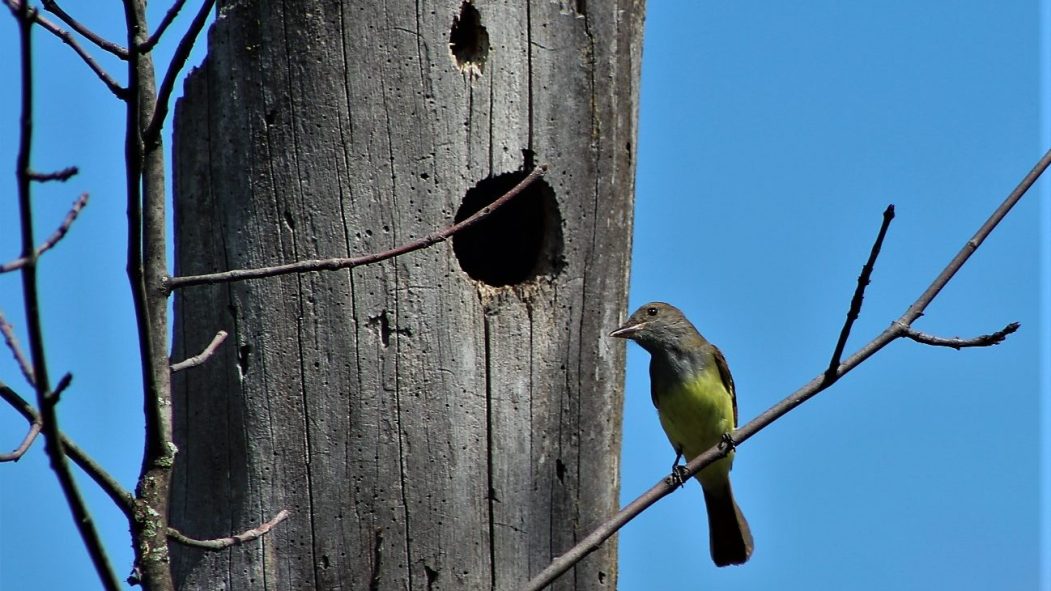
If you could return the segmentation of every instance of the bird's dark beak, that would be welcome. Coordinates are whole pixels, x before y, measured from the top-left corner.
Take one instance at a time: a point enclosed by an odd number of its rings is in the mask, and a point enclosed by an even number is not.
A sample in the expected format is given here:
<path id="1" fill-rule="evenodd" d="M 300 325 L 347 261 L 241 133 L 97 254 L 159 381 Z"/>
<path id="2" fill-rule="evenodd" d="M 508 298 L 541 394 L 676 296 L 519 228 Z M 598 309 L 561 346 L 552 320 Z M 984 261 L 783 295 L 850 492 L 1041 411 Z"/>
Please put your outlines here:
<path id="1" fill-rule="evenodd" d="M 623 338 L 631 338 L 635 335 L 645 326 L 645 322 L 633 323 L 630 321 L 609 334 L 610 337 Z"/>

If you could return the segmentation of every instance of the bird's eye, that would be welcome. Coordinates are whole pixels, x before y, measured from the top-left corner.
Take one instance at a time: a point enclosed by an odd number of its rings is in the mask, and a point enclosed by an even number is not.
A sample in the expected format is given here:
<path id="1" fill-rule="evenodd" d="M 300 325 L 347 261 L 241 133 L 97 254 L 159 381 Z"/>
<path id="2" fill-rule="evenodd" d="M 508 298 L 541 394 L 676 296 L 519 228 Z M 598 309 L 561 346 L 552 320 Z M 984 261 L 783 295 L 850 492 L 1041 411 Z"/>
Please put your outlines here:
<path id="1" fill-rule="evenodd" d="M 655 307 L 651 307 L 647 308 L 646 312 L 649 316 L 653 316 L 657 315 L 658 311 L 659 310 Z"/>

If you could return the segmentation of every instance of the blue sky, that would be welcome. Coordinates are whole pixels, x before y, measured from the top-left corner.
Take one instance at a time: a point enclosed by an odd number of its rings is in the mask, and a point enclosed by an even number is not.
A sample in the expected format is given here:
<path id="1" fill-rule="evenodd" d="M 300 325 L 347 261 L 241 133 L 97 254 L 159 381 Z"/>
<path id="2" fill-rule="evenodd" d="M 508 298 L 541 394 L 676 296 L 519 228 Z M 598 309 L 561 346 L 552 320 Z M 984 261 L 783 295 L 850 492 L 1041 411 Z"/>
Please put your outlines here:
<path id="1" fill-rule="evenodd" d="M 898 209 L 847 351 L 854 351 L 903 312 L 1051 144 L 1047 1 L 846 3 L 827 1 L 796 3 L 650 1 L 645 41 L 630 309 L 654 298 L 675 303 L 726 354 L 737 384 L 741 418 L 750 419 L 816 375 L 827 364 L 860 269 L 889 202 Z M 1023 329 L 996 348 L 957 351 L 897 341 L 824 393 L 740 447 L 733 474 L 735 490 L 755 536 L 755 555 L 744 567 L 717 569 L 709 562 L 703 502 L 696 484 L 689 484 L 625 527 L 620 536 L 620 590 L 662 588 L 1051 589 L 1048 512 L 1051 405 L 1048 386 L 1051 210 L 1048 181 L 1043 181 L 1002 224 L 915 326 L 942 336 L 973 336 L 1019 320 Z M 38 228 L 46 235 L 83 189 L 93 200 L 66 240 L 47 256 L 42 285 L 52 372 L 73 371 L 75 384 L 60 406 L 64 428 L 131 487 L 138 468 L 141 434 L 138 369 L 114 360 L 137 358 L 123 260 L 120 109 L 66 47 L 38 32 L 38 117 L 34 167 L 44 170 L 77 164 L 83 172 L 70 183 L 36 187 Z M 38 444 L 22 462 L 0 466 L 0 589 L 95 589 L 91 569 Z M 645 352 L 629 347 L 621 498 L 628 501 L 665 475 L 673 456 L 649 400 Z M 120 575 L 126 574 L 131 558 L 124 519 L 90 486 L 85 486 Z M 13 165 L 18 96 L 7 85 L 0 93 L 0 160 Z M 14 198 L 0 200 L 0 253 L 17 253 Z M 22 329 L 17 277 L 0 276 L 0 309 Z M 25 426 L 12 411 L 0 410 L 0 449 L 14 448 Z M 119 14 L 98 12 L 85 20 L 116 39 Z M 14 56 L 14 23 L 0 15 L 0 55 Z M 0 351 L 0 378 L 21 388 L 21 379 L 9 356 Z M 0 80 L 13 80 L 15 60 L 0 60 Z M 13 178 L 0 175 L 0 194 L 14 195 Z"/>

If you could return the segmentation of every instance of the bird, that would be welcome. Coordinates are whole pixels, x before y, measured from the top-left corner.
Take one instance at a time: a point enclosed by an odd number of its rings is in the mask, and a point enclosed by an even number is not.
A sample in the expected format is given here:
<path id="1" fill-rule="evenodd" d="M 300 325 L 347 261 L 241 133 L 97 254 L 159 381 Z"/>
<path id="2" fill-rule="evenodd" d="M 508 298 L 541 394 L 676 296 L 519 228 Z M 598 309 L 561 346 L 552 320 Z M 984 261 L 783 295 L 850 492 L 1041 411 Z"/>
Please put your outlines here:
<path id="1" fill-rule="evenodd" d="M 743 564 L 750 558 L 754 546 L 750 528 L 734 498 L 729 476 L 735 454 L 730 434 L 737 426 L 737 407 L 734 383 L 724 355 L 718 348 L 706 340 L 678 308 L 663 302 L 651 302 L 640 307 L 609 336 L 633 340 L 650 354 L 651 397 L 663 429 L 676 453 L 672 476 L 681 484 L 679 458 L 684 457 L 688 461 L 721 442 L 731 445 L 727 455 L 701 470 L 695 477 L 701 485 L 708 517 L 711 558 L 717 567 Z"/>

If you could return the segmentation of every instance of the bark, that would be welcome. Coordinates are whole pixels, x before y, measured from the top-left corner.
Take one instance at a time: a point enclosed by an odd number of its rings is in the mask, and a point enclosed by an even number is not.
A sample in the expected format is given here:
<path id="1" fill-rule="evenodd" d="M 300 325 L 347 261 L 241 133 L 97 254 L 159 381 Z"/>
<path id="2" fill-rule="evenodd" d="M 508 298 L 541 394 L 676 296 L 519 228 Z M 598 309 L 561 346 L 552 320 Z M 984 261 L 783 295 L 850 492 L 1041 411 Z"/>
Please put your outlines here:
<path id="1" fill-rule="evenodd" d="M 256 526 L 286 507 L 293 515 L 261 539 L 217 553 L 172 546 L 176 582 L 184 589 L 514 589 L 617 509 L 624 349 L 605 334 L 617 325 L 626 297 L 631 234 L 643 3 L 456 2 L 304 2 L 221 2 L 205 64 L 190 76 L 175 119 L 175 263 L 177 276 L 384 250 L 427 234 L 495 198 L 537 162 L 552 165 L 544 181 L 468 235 L 380 264 L 355 269 L 188 288 L 175 293 L 174 359 L 192 357 L 222 328 L 232 335 L 210 362 L 174 376 L 177 456 L 171 508 L 172 526 L 195 538 L 220 537 Z M 616 547 L 611 542 L 588 558 L 554 588 L 616 588 Z"/>

